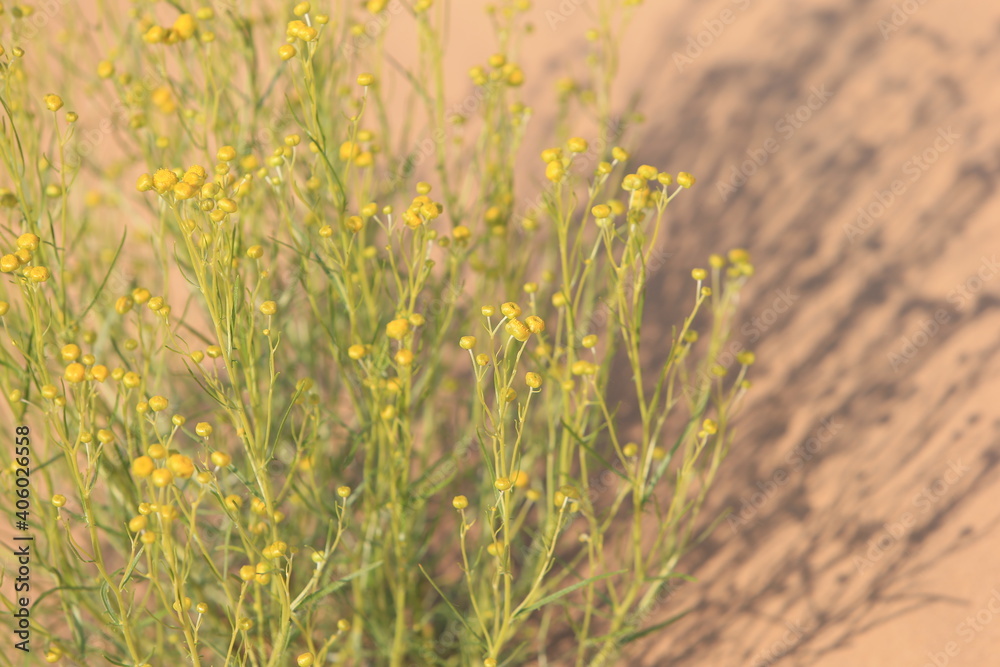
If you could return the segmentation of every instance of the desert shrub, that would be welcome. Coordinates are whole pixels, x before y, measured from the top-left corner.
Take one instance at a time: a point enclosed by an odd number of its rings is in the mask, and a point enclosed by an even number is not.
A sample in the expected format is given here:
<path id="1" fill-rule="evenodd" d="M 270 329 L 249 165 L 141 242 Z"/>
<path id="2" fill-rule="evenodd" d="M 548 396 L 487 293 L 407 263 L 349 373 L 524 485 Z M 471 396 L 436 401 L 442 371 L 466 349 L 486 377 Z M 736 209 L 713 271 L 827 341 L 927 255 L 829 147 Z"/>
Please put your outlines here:
<path id="1" fill-rule="evenodd" d="M 344 2 L 323 3 L 97 3 L 96 15 L 64 3 L 6 9 L 0 61 L 3 101 L 0 386 L 25 449 L 2 448 L 4 514 L 25 520 L 13 533 L 33 535 L 30 632 L 34 656 L 85 665 L 448 665 L 613 664 L 632 642 L 662 631 L 676 615 L 663 601 L 677 579 L 679 559 L 710 526 L 698 515 L 731 443 L 731 412 L 748 386 L 749 352 L 730 370 L 715 362 L 727 341 L 739 291 L 753 268 L 739 248 L 690 270 L 689 311 L 664 330 L 662 308 L 650 318 L 646 286 L 682 260 L 664 251 L 667 204 L 695 183 L 693 175 L 628 164 L 629 111 L 612 94 L 621 39 L 640 2 L 594 0 L 587 81 L 558 80 L 553 145 L 522 147 L 532 110 L 523 96 L 526 65 L 516 60 L 533 14 L 527 0 L 503 0 L 487 6 L 498 50 L 470 71 L 471 92 L 456 106 L 444 86 L 449 6 L 439 0 Z M 400 33 L 413 35 L 416 50 L 403 58 L 391 48 Z M 18 505 L 18 483 L 30 471 L 30 509 Z M 20 596 L 5 589 L 4 601 L 13 613 Z"/>

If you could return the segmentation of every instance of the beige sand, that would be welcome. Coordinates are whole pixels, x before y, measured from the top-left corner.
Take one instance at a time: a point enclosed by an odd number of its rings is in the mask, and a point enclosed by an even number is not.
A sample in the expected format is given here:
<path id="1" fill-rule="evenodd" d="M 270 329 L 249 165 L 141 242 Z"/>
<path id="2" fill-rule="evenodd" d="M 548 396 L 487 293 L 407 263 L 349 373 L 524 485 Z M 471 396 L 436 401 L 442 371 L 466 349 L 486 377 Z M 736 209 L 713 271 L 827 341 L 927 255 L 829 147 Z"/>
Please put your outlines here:
<path id="1" fill-rule="evenodd" d="M 627 41 L 620 98 L 641 87 L 649 122 L 637 138 L 637 158 L 669 170 L 689 169 L 700 183 L 673 211 L 675 267 L 665 270 L 652 302 L 673 313 L 684 272 L 713 250 L 745 244 L 759 267 L 742 310 L 743 342 L 757 351 L 756 384 L 739 422 L 739 437 L 712 506 L 743 511 L 747 521 L 725 525 L 683 564 L 700 582 L 684 585 L 650 623 L 690 607 L 693 612 L 620 664 L 663 665 L 992 665 L 1000 654 L 1000 569 L 997 562 L 998 433 L 1000 264 L 998 111 L 1000 6 L 983 0 L 890 2 L 746 1 L 647 2 Z M 529 80 L 567 67 L 580 72 L 581 33 L 592 24 L 589 2 L 537 1 L 538 38 L 526 57 Z M 455 3 L 467 38 L 453 49 L 456 75 L 491 52 L 489 40 L 474 39 L 481 3 Z M 567 19 L 550 27 L 547 10 Z M 751 174 L 744 182 L 732 176 L 740 168 Z M 545 127 L 535 126 L 536 138 L 545 143 Z M 551 90 L 539 83 L 527 97 Z"/>

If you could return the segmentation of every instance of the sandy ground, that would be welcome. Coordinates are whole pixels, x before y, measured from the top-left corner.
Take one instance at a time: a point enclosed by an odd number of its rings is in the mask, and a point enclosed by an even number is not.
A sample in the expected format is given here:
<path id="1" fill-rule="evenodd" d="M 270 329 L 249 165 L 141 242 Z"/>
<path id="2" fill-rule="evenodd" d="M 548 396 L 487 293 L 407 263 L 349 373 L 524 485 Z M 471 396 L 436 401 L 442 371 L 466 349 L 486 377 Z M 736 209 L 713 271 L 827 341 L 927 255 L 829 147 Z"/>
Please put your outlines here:
<path id="1" fill-rule="evenodd" d="M 637 158 L 669 170 L 689 169 L 700 184 L 673 209 L 674 235 L 666 244 L 678 261 L 657 282 L 652 299 L 665 321 L 679 312 L 677 287 L 687 270 L 711 251 L 744 244 L 759 266 L 738 319 L 741 343 L 756 350 L 755 387 L 739 421 L 739 436 L 710 510 L 734 509 L 736 520 L 722 526 L 682 565 L 700 581 L 685 585 L 656 613 L 656 621 L 688 608 L 690 614 L 620 664 L 641 665 L 981 666 L 997 664 L 1000 653 L 1000 598 L 998 479 L 1000 276 L 1000 194 L 1000 129 L 993 121 L 1000 111 L 1000 5 L 985 1 L 718 1 L 645 3 L 626 43 L 620 100 L 639 90 L 649 122 L 636 138 Z M 590 2 L 537 1 L 538 37 L 527 57 L 529 78 L 578 68 L 583 31 L 593 24 Z M 469 38 L 451 53 L 458 64 L 483 59 L 493 45 Z M 459 20 L 476 29 L 480 3 L 458 3 Z"/>

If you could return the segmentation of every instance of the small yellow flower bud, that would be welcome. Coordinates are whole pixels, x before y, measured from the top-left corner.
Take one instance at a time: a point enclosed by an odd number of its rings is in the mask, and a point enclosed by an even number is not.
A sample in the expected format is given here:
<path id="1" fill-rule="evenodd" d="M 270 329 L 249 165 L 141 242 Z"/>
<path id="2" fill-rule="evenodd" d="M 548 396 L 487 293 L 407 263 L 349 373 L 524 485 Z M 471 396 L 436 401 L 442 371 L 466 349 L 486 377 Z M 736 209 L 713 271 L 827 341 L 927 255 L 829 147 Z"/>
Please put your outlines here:
<path id="1" fill-rule="evenodd" d="M 173 482 L 173 475 L 170 470 L 163 468 L 158 468 L 152 472 L 151 479 L 154 486 L 161 488 L 168 486 Z"/>
<path id="2" fill-rule="evenodd" d="M 224 468 L 230 465 L 232 461 L 231 457 L 228 453 L 221 451 L 213 451 L 210 456 L 212 464 L 220 468 Z"/>
<path id="3" fill-rule="evenodd" d="M 561 181 L 565 174 L 565 168 L 560 160 L 555 160 L 548 163 L 545 171 L 545 175 L 548 180 L 555 182 Z"/>
<path id="4" fill-rule="evenodd" d="M 531 335 L 531 331 L 527 325 L 519 320 L 515 319 L 510 319 L 505 325 L 505 331 L 511 336 L 520 342 L 526 342 Z"/>
<path id="5" fill-rule="evenodd" d="M 152 458 L 144 455 L 133 460 L 131 466 L 132 472 L 136 477 L 143 478 L 150 476 L 155 468 L 155 464 Z"/>
<path id="6" fill-rule="evenodd" d="M 303 653 L 297 656 L 296 662 L 299 667 L 311 667 L 314 663 L 314 654 L 306 652 L 308 653 Z M 307 3 L 301 3 L 304 4 L 309 4 Z"/>
<path id="7" fill-rule="evenodd" d="M 522 313 L 521 309 L 517 303 L 513 302 L 507 302 L 501 305 L 501 312 L 505 317 L 510 318 L 514 318 L 518 317 Z"/>
<path id="8" fill-rule="evenodd" d="M 505 491 L 511 489 L 512 483 L 510 479 L 506 477 L 499 477 L 494 481 L 494 485 L 497 490 L 501 491 Z"/>
<path id="9" fill-rule="evenodd" d="M 75 384 L 82 382 L 85 378 L 86 373 L 86 369 L 84 365 L 77 362 L 75 362 L 68 365 L 64 373 L 64 377 L 66 381 Z"/>
<path id="10" fill-rule="evenodd" d="M 17 238 L 16 244 L 19 249 L 24 249 L 33 252 L 39 248 L 40 244 L 40 240 L 38 236 L 32 233 L 24 233 Z"/>
<path id="11" fill-rule="evenodd" d="M 744 350 L 737 355 L 737 360 L 741 365 L 748 366 L 752 365 L 755 361 L 755 355 L 753 352 Z"/>
<path id="12" fill-rule="evenodd" d="M 364 87 L 368 87 L 374 85 L 375 81 L 374 76 L 369 73 L 363 73 L 358 76 L 357 81 L 358 85 Z"/>
<path id="13" fill-rule="evenodd" d="M 459 345 L 462 349 L 469 350 L 475 347 L 478 339 L 474 336 L 464 336 L 460 338 Z"/>
<path id="14" fill-rule="evenodd" d="M 351 487 L 344 485 L 338 487 L 336 491 L 338 496 L 342 498 L 348 498 L 351 494 Z"/>
<path id="15" fill-rule="evenodd" d="M 188 457 L 181 454 L 173 454 L 167 460 L 167 467 L 172 474 L 182 479 L 187 479 L 194 474 L 194 462 Z"/>
<path id="16" fill-rule="evenodd" d="M 43 266 L 34 266 L 29 271 L 28 276 L 31 281 L 37 283 L 44 283 L 50 278 L 50 272 L 48 268 Z"/>
<path id="17" fill-rule="evenodd" d="M 61 494 L 56 494 L 52 496 L 51 501 L 52 505 L 58 508 L 65 506 L 67 500 L 65 496 Z"/>
<path id="18" fill-rule="evenodd" d="M 43 98 L 47 109 L 50 111 L 55 112 L 62 108 L 63 104 L 63 100 L 57 95 L 53 94 L 49 94 Z"/>
<path id="19" fill-rule="evenodd" d="M 153 182 L 153 186 L 161 195 L 171 190 L 179 181 L 178 176 L 172 171 L 167 169 L 161 168 L 154 173 L 152 178 Z"/>
<path id="20" fill-rule="evenodd" d="M 155 412 L 159 412 L 166 409 L 168 406 L 168 401 L 165 397 L 157 395 L 150 398 L 148 402 L 151 409 Z"/>
<path id="21" fill-rule="evenodd" d="M 0 270 L 4 273 L 10 273 L 16 270 L 20 267 L 20 260 L 16 255 L 12 254 L 2 255 L 0 259 Z"/>
<path id="22" fill-rule="evenodd" d="M 528 372 L 525 377 L 525 381 L 527 386 L 533 389 L 537 389 L 541 387 L 543 383 L 543 377 L 537 373 L 532 372 Z"/>
<path id="23" fill-rule="evenodd" d="M 463 495 L 458 495 L 453 498 L 452 503 L 453 507 L 459 510 L 467 508 L 469 503 L 467 497 Z"/>
<path id="24" fill-rule="evenodd" d="M 401 318 L 390 321 L 386 326 L 386 333 L 389 338 L 396 340 L 401 340 L 406 336 L 410 329 L 410 322 L 406 319 Z"/>
<path id="25" fill-rule="evenodd" d="M 681 186 L 685 188 L 690 188 L 695 184 L 696 180 L 694 176 L 689 173 L 685 172 L 680 172 L 677 176 L 677 183 Z"/>
<path id="26" fill-rule="evenodd" d="M 531 332 L 537 334 L 545 330 L 545 322 L 539 317 L 532 315 L 525 318 L 525 323 Z"/>
<path id="27" fill-rule="evenodd" d="M 595 218 L 600 220 L 610 218 L 612 213 L 611 207 L 605 204 L 600 204 L 594 206 L 591 210 L 591 212 Z"/>

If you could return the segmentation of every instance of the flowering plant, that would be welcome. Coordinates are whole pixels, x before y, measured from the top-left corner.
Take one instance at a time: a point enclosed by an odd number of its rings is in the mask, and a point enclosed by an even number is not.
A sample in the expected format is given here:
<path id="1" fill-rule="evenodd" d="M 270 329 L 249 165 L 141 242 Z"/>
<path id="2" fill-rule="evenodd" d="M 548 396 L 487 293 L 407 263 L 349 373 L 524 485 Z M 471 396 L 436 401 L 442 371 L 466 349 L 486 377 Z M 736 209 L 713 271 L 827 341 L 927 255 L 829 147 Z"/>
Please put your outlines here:
<path id="1" fill-rule="evenodd" d="M 541 150 L 539 197 L 525 209 L 516 160 L 532 110 L 519 99 L 526 70 L 515 59 L 532 10 L 526 0 L 501 0 L 488 7 L 500 48 L 470 73 L 477 102 L 469 112 L 447 108 L 443 70 L 447 2 L 331 2 L 262 6 L 135 3 L 126 17 L 100 1 L 100 54 L 88 63 L 69 34 L 50 55 L 23 36 L 33 11 L 16 7 L 0 53 L 3 189 L 0 381 L 9 414 L 31 435 L 31 487 L 36 499 L 21 529 L 35 535 L 31 633 L 50 663 L 136 665 L 424 665 L 609 664 L 633 642 L 667 627 L 656 606 L 676 578 L 679 559 L 699 537 L 698 515 L 731 443 L 731 413 L 748 385 L 749 352 L 730 370 L 713 362 L 728 339 L 740 289 L 753 271 L 748 255 L 738 248 L 691 271 L 690 313 L 650 348 L 645 287 L 666 263 L 664 219 L 670 202 L 696 183 L 693 176 L 630 163 L 612 107 L 618 43 L 639 2 L 600 0 L 588 83 L 560 81 L 559 145 Z M 387 68 L 395 63 L 435 137 L 412 150 L 409 125 L 391 115 Z M 28 461 L 4 450 L 1 506 L 14 515 L 18 473 Z M 415 30 L 418 51 L 405 66 L 386 49 L 390 28 Z M 573 118 L 587 112 L 599 121 L 597 137 L 569 136 Z"/>

